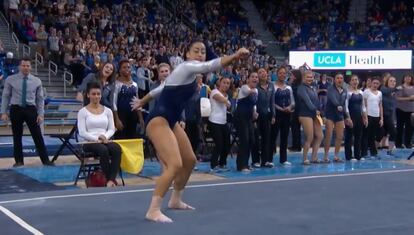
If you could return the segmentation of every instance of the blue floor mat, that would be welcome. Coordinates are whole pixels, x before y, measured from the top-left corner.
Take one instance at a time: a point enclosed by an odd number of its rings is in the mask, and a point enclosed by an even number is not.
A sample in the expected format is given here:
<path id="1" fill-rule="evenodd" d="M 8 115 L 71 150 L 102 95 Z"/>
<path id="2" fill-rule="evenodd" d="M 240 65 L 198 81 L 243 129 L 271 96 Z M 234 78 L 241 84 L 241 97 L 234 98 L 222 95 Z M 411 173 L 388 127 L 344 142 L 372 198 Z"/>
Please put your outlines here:
<path id="1" fill-rule="evenodd" d="M 398 149 L 393 157 L 386 155 L 385 151 L 379 151 L 378 155 L 381 159 L 371 160 L 369 157 L 367 160 L 354 163 L 349 162 L 341 163 L 315 164 L 308 166 L 302 165 L 302 153 L 288 153 L 288 159 L 293 165 L 289 167 L 285 167 L 278 164 L 279 158 L 275 155 L 274 163 L 276 167 L 271 169 L 267 168 L 256 169 L 249 173 L 243 173 L 236 171 L 236 163 L 235 158 L 228 157 L 228 166 L 231 170 L 228 172 L 214 174 L 225 178 L 250 177 L 255 177 L 272 176 L 277 175 L 282 176 L 300 174 L 309 174 L 328 173 L 349 172 L 359 170 L 369 170 L 405 168 L 409 167 L 400 160 L 405 160 L 412 150 Z M 55 167 L 26 167 L 13 169 L 14 171 L 32 178 L 40 182 L 50 183 L 67 182 L 74 182 L 79 166 L 80 165 L 64 165 Z M 160 166 L 158 162 L 152 161 L 145 161 L 144 168 L 140 175 L 146 177 L 153 177 L 160 175 Z M 210 169 L 210 162 L 201 162 L 197 164 L 198 172 L 207 173 Z M 137 177 L 136 175 L 124 174 L 124 178 L 133 177 Z M 338 156 L 345 157 L 342 151 Z M 321 152 L 318 157 L 322 159 L 323 155 Z"/>

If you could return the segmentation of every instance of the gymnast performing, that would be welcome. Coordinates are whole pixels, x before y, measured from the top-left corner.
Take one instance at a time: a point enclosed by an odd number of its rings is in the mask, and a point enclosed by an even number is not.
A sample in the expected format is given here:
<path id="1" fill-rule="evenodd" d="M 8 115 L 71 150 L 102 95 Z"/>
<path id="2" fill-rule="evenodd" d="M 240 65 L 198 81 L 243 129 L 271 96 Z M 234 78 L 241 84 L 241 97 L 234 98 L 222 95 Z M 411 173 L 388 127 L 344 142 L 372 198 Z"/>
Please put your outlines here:
<path id="1" fill-rule="evenodd" d="M 156 181 L 156 185 L 149 208 L 146 214 L 145 218 L 151 221 L 163 223 L 171 223 L 172 220 L 161 212 L 161 208 L 163 199 L 169 188 L 173 183 L 173 190 L 167 208 L 181 210 L 194 210 L 195 208 L 183 202 L 182 198 L 184 189 L 190 176 L 196 162 L 196 158 L 187 135 L 183 129 L 178 123 L 187 100 L 191 98 L 197 90 L 196 74 L 212 72 L 230 64 L 235 61 L 246 58 L 250 52 L 245 48 L 241 48 L 235 53 L 229 56 L 225 56 L 205 62 L 206 58 L 206 48 L 203 42 L 197 40 L 190 43 L 186 49 L 184 55 L 185 62 L 178 65 L 171 74 L 167 77 L 165 82 L 145 96 L 141 99 L 134 98 L 131 105 L 134 110 L 139 110 L 151 100 L 156 99 L 156 104 L 153 110 L 151 110 L 147 118 L 146 134 L 154 146 L 160 161 L 164 169 L 161 175 Z"/>

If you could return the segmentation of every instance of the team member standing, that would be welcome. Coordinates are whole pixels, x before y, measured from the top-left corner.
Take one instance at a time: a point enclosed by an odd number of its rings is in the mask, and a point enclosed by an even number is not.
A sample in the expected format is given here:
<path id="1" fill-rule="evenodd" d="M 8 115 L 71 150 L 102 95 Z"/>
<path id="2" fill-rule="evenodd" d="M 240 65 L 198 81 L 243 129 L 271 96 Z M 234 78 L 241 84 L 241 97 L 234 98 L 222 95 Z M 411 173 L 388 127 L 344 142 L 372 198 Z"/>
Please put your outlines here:
<path id="1" fill-rule="evenodd" d="M 345 104 L 347 96 L 347 91 L 343 87 L 344 78 L 342 74 L 339 73 L 335 75 L 334 84 L 328 87 L 327 94 L 327 100 L 325 114 L 326 120 L 325 143 L 325 153 L 324 157 L 323 162 L 328 163 L 330 162 L 329 157 L 329 151 L 333 132 L 335 129 L 335 139 L 334 162 L 342 162 L 338 155 L 340 149 L 343 136 L 344 128 L 344 119 L 347 119 L 347 122 L 351 122 L 345 111 Z"/>
<path id="2" fill-rule="evenodd" d="M 311 163 L 321 163 L 317 156 L 317 153 L 323 138 L 322 126 L 320 115 L 319 107 L 319 102 L 317 94 L 315 89 L 312 85 L 314 82 L 314 76 L 312 70 L 306 70 L 304 73 L 303 82 L 298 88 L 297 94 L 298 96 L 298 102 L 296 102 L 299 107 L 299 120 L 303 127 L 305 136 L 305 142 L 303 146 L 303 164 L 308 165 Z M 308 152 L 311 145 L 313 149 L 312 152 L 312 158 L 310 162 L 308 159 Z"/>
<path id="3" fill-rule="evenodd" d="M 227 164 L 227 156 L 229 152 L 230 148 L 230 131 L 227 122 L 227 111 L 231 106 L 227 93 L 230 86 L 230 79 L 226 77 L 221 77 L 218 82 L 218 88 L 213 90 L 210 95 L 211 111 L 209 118 L 209 126 L 212 136 L 214 143 L 214 148 L 210 162 L 211 171 L 214 172 L 228 171 Z"/>
<path id="4" fill-rule="evenodd" d="M 115 136 L 116 139 L 130 139 L 138 137 L 137 126 L 139 122 L 144 129 L 144 123 L 141 111 L 133 111 L 130 106 L 130 102 L 138 93 L 138 87 L 136 83 L 132 80 L 131 71 L 131 66 L 129 60 L 121 60 L 119 64 L 119 75 L 115 84 L 114 96 L 113 101 L 113 106 L 115 125 L 117 129 Z"/>
<path id="5" fill-rule="evenodd" d="M 113 103 L 113 98 L 115 87 L 115 70 L 114 72 L 115 66 L 111 63 L 107 62 L 102 65 L 100 69 L 97 73 L 91 73 L 84 78 L 80 86 L 78 87 L 77 100 L 82 101 L 86 106 L 89 102 L 86 93 L 87 86 L 89 83 L 96 82 L 100 83 L 102 88 L 101 95 L 101 104 L 108 108 L 112 109 Z"/>
<path id="6" fill-rule="evenodd" d="M 301 125 L 299 119 L 299 111 L 298 104 L 296 104 L 296 107 L 291 115 L 291 134 L 292 146 L 288 149 L 291 151 L 295 152 L 299 152 L 302 150 L 301 139 Z M 293 95 L 295 102 L 298 100 L 297 91 L 298 87 L 302 82 L 302 74 L 300 70 L 292 70 L 290 74 L 289 82 L 291 86 L 293 93 Z"/>
<path id="7" fill-rule="evenodd" d="M 392 152 L 395 146 L 395 142 L 396 132 L 394 115 L 396 110 L 396 100 L 395 96 L 396 88 L 396 78 L 391 76 L 385 78 L 384 83 L 385 84 L 381 87 L 381 91 L 383 100 L 382 104 L 383 108 L 383 120 L 384 118 L 383 126 L 384 132 L 382 137 L 389 135 L 389 141 L 387 155 L 393 155 Z M 379 138 L 376 140 L 380 140 Z"/>
<path id="8" fill-rule="evenodd" d="M 317 84 L 318 88 L 317 91 L 320 104 L 320 109 L 323 115 L 324 115 L 327 107 L 327 99 L 328 101 L 327 93 L 329 85 L 328 81 L 327 80 L 327 75 L 325 74 L 323 74 L 320 79 L 320 80 Z"/>
<path id="9" fill-rule="evenodd" d="M 273 151 L 271 148 L 271 141 L 270 137 L 271 133 L 271 125 L 275 122 L 274 93 L 274 85 L 270 82 L 267 71 L 262 68 L 258 70 L 259 84 L 257 87 L 258 93 L 258 98 L 256 106 L 258 115 L 256 131 L 255 139 L 254 143 L 253 160 L 253 167 L 267 167 L 271 168 L 274 167 L 273 160 Z"/>
<path id="10" fill-rule="evenodd" d="M 31 74 L 31 59 L 25 58 L 21 60 L 19 67 L 19 73 L 8 77 L 5 82 L 2 96 L 1 111 L 1 120 L 6 122 L 9 118 L 7 111 L 10 104 L 10 119 L 12 127 L 15 163 L 13 167 L 24 166 L 23 155 L 22 137 L 23 133 L 23 123 L 26 122 L 34 141 L 37 152 L 43 164 L 46 165 L 53 166 L 54 164 L 49 160 L 43 137 L 41 131 L 40 126 L 44 118 L 44 100 L 42 83 L 40 79 Z"/>
<path id="11" fill-rule="evenodd" d="M 397 101 L 396 117 L 397 119 L 397 129 L 396 144 L 397 148 L 401 148 L 405 147 L 410 149 L 412 145 L 411 143 L 412 139 L 413 129 L 410 118 L 414 110 L 414 81 L 413 76 L 409 74 L 405 74 L 403 77 L 403 84 L 398 87 L 398 91 L 396 95 Z"/>
<path id="12" fill-rule="evenodd" d="M 247 173 L 250 172 L 249 164 L 249 157 L 252 151 L 255 139 L 254 138 L 254 131 L 253 122 L 257 117 L 256 107 L 255 106 L 257 101 L 258 91 L 257 92 L 258 75 L 256 72 L 252 72 L 249 76 L 247 83 L 241 87 L 238 95 L 237 106 L 234 114 L 235 124 L 239 141 L 239 150 L 236 162 L 237 166 L 237 170 Z"/>
<path id="13" fill-rule="evenodd" d="M 287 149 L 289 130 L 291 121 L 291 117 L 294 110 L 295 104 L 292 88 L 286 84 L 286 75 L 287 71 L 285 67 L 279 67 L 277 70 L 278 79 L 275 84 L 275 94 L 274 98 L 276 114 L 276 120 L 272 127 L 272 133 L 271 146 L 272 154 L 275 149 L 277 137 L 280 131 L 280 145 L 279 150 L 280 158 L 279 163 L 285 166 L 289 166 L 292 164 L 287 161 Z"/>
<path id="14" fill-rule="evenodd" d="M 378 89 L 380 82 L 378 77 L 373 77 L 372 79 L 370 88 L 365 90 L 363 94 L 365 107 L 366 107 L 368 119 L 368 125 L 367 129 L 368 139 L 368 146 L 370 150 L 371 157 L 377 157 L 377 148 L 375 142 L 379 133 L 378 133 L 380 129 L 383 125 L 383 114 L 382 97 L 382 93 Z M 364 154 L 367 151 L 363 151 Z"/>
<path id="15" fill-rule="evenodd" d="M 352 161 L 359 160 L 365 160 L 365 158 L 361 157 L 361 138 L 363 129 L 367 126 L 367 122 L 366 111 L 363 99 L 363 92 L 358 88 L 359 82 L 358 76 L 354 74 L 351 78 L 348 89 L 348 93 L 345 107 L 347 115 L 350 117 L 350 121 L 346 122 L 345 133 L 345 158 Z M 354 148 L 352 152 L 352 144 Z"/>

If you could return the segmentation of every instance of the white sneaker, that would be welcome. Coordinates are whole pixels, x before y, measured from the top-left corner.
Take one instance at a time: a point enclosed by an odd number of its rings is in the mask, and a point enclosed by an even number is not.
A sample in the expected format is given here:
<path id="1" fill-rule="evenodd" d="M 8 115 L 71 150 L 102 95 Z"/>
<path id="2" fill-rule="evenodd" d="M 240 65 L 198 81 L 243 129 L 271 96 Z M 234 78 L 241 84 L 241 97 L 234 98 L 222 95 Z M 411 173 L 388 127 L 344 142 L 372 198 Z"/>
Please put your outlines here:
<path id="1" fill-rule="evenodd" d="M 291 166 L 292 164 L 290 162 L 286 161 L 281 164 L 284 166 Z"/>
<path id="2" fill-rule="evenodd" d="M 219 166 L 219 170 L 222 172 L 227 172 L 231 170 L 225 165 L 221 166 Z"/>
<path id="3" fill-rule="evenodd" d="M 215 173 L 220 173 L 221 172 L 219 166 L 217 166 L 215 167 L 211 169 L 210 168 L 210 173 L 214 174 Z"/>
<path id="4" fill-rule="evenodd" d="M 362 158 L 361 156 L 360 161 L 365 161 L 366 160 L 363 156 Z"/>
<path id="5" fill-rule="evenodd" d="M 354 158 L 350 159 L 351 162 L 357 162 L 358 160 Z"/>
<path id="6" fill-rule="evenodd" d="M 271 162 L 266 162 L 264 166 L 268 168 L 273 168 L 274 166 L 275 165 Z"/>
<path id="7" fill-rule="evenodd" d="M 255 168 L 260 168 L 261 167 L 260 163 L 254 163 L 252 166 Z"/>
<path id="8" fill-rule="evenodd" d="M 243 173 L 249 173 L 252 171 L 250 169 L 246 168 L 245 168 L 240 171 Z"/>

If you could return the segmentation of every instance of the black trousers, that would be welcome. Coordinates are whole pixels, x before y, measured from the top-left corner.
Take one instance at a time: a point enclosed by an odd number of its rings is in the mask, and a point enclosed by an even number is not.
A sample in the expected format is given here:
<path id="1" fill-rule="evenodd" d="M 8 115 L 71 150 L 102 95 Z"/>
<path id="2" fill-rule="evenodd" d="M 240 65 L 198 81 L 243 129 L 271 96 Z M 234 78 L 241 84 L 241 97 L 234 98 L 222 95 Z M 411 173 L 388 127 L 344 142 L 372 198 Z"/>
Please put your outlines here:
<path id="1" fill-rule="evenodd" d="M 379 134 L 377 140 L 379 143 L 384 136 L 389 135 L 389 141 L 391 142 L 395 142 L 396 137 L 396 133 L 395 122 L 393 116 L 384 115 L 383 126 L 381 130 L 380 135 Z"/>
<path id="2" fill-rule="evenodd" d="M 370 151 L 371 156 L 376 156 L 377 154 L 377 150 L 375 142 L 380 130 L 380 126 L 379 124 L 380 118 L 378 117 L 374 117 L 368 116 L 368 120 L 367 135 L 368 145 L 367 145 Z"/>
<path id="3" fill-rule="evenodd" d="M 13 139 L 14 147 L 14 156 L 16 163 L 23 163 L 22 134 L 23 136 L 23 123 L 26 122 L 32 136 L 38 154 L 43 164 L 48 163 L 49 160 L 46 148 L 40 127 L 37 123 L 37 117 L 38 115 L 36 106 L 31 106 L 21 107 L 16 105 L 12 105 L 10 109 L 10 118 L 12 126 Z"/>
<path id="4" fill-rule="evenodd" d="M 237 133 L 239 140 L 239 149 L 237 158 L 236 162 L 237 166 L 237 170 L 241 170 L 249 167 L 249 157 L 252 151 L 252 147 L 253 147 L 255 139 L 254 138 L 254 129 L 252 120 L 249 118 L 244 117 L 240 114 L 236 114 L 235 120 L 235 124 Z"/>
<path id="5" fill-rule="evenodd" d="M 396 129 L 397 134 L 396 136 L 395 143 L 397 147 L 402 145 L 403 144 L 406 146 L 410 147 L 411 145 L 412 136 L 413 132 L 413 128 L 411 124 L 411 112 L 406 112 L 402 110 L 397 108 L 396 110 L 397 126 L 397 131 Z"/>
<path id="6" fill-rule="evenodd" d="M 292 143 L 292 148 L 300 150 L 302 148 L 301 139 L 301 131 L 300 129 L 301 125 L 299 121 L 299 118 L 298 113 L 295 112 L 291 114 L 291 125 Z"/>
<path id="7" fill-rule="evenodd" d="M 185 131 L 189 139 L 194 152 L 195 153 L 197 153 L 200 141 L 200 122 L 194 121 L 186 121 L 185 126 Z"/>
<path id="8" fill-rule="evenodd" d="M 351 116 L 351 119 L 353 123 L 353 127 L 351 128 L 348 126 L 345 127 L 345 154 L 346 160 L 350 160 L 354 157 L 359 160 L 363 155 L 361 155 L 361 141 L 362 133 L 364 128 L 362 116 L 360 115 L 356 115 L 358 116 Z M 353 152 L 352 150 L 352 146 L 354 147 Z"/>
<path id="9" fill-rule="evenodd" d="M 121 148 L 117 143 L 113 142 L 109 142 L 108 144 L 96 143 L 87 144 L 83 145 L 84 152 L 89 152 L 94 154 L 99 157 L 100 165 L 108 181 L 109 180 L 115 180 L 120 168 L 121 158 L 121 152 L 122 154 Z"/>
<path id="10" fill-rule="evenodd" d="M 138 138 L 137 126 L 139 121 L 138 118 L 137 113 L 133 112 L 127 112 L 119 110 L 118 112 L 118 116 L 122 123 L 124 127 L 122 130 L 117 130 L 114 136 L 115 139 L 131 139 Z"/>
<path id="11" fill-rule="evenodd" d="M 290 113 L 286 113 L 278 112 L 276 116 L 276 121 L 274 125 L 272 125 L 271 146 L 272 153 L 276 148 L 277 137 L 280 132 L 280 145 L 279 150 L 280 158 L 278 162 L 283 163 L 287 161 L 287 150 L 288 140 L 289 130 L 291 123 L 291 115 Z"/>
<path id="12" fill-rule="evenodd" d="M 255 139 L 253 147 L 252 160 L 253 164 L 256 163 L 261 163 L 262 166 L 264 166 L 266 162 L 273 162 L 273 152 L 271 149 L 271 114 L 259 114 L 257 121 L 257 125 L 254 131 L 254 137 Z"/>
<path id="13" fill-rule="evenodd" d="M 212 169 L 219 165 L 223 166 L 227 165 L 227 158 L 230 148 L 230 133 L 229 128 L 227 124 L 218 124 L 210 122 L 209 121 L 209 126 L 212 136 L 214 143 L 214 147 L 210 163 L 211 169 Z"/>

